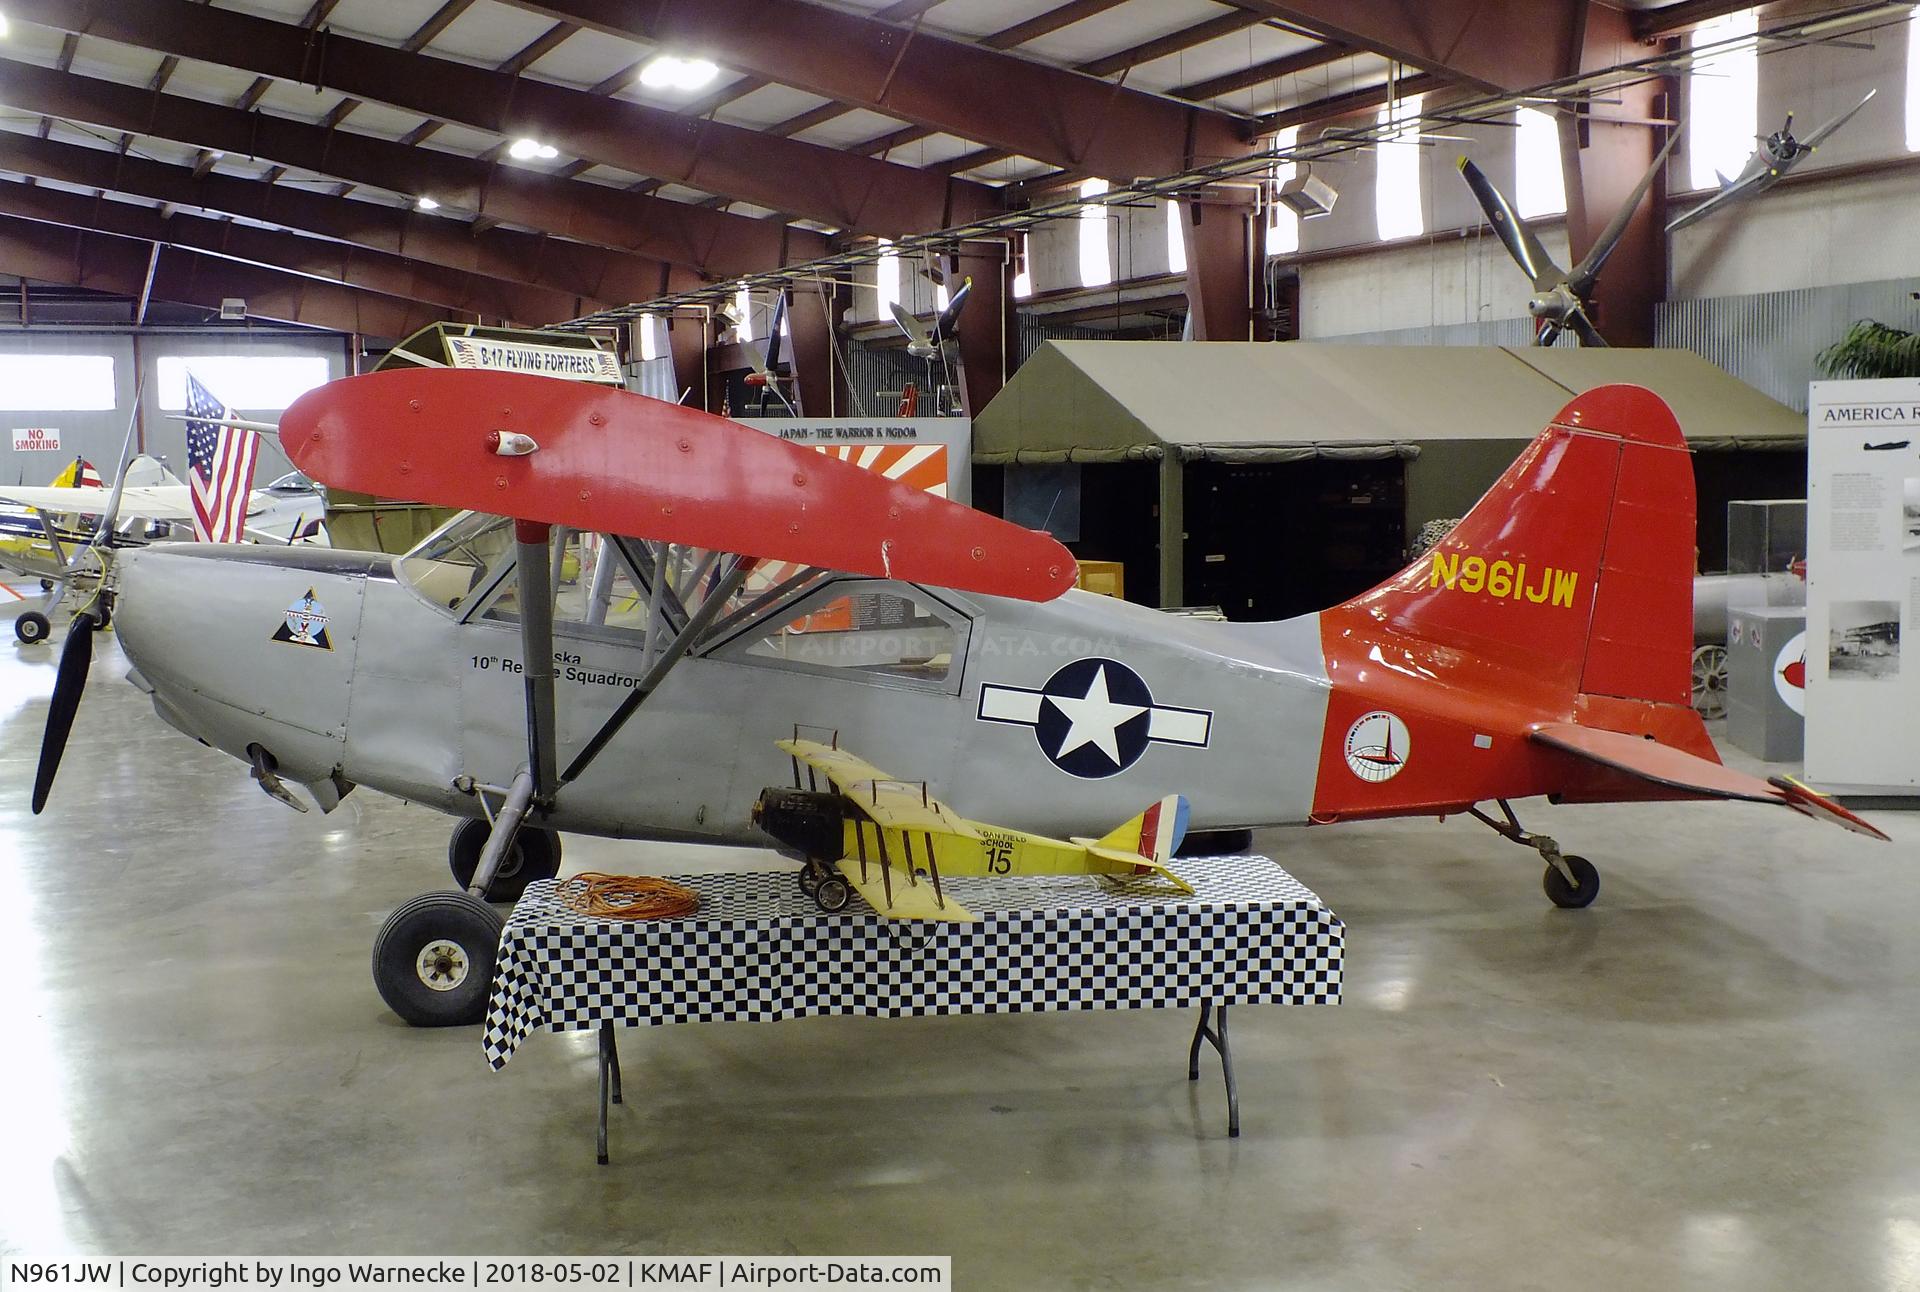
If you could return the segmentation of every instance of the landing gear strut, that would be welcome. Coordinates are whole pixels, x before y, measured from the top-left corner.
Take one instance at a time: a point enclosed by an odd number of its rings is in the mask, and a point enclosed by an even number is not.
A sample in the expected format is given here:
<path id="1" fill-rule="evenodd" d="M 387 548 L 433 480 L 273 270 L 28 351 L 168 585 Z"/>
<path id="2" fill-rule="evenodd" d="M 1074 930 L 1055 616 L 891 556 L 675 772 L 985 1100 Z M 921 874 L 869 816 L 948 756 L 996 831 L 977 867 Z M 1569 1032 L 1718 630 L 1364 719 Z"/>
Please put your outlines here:
<path id="1" fill-rule="evenodd" d="M 1529 832 L 1522 828 L 1506 799 L 1496 801 L 1505 820 L 1497 820 L 1475 806 L 1468 809 L 1470 814 L 1512 842 L 1535 849 L 1546 862 L 1542 883 L 1546 895 L 1558 908 L 1579 909 L 1591 905 L 1598 895 L 1600 882 L 1597 869 L 1584 857 L 1563 854 L 1554 838 Z"/>

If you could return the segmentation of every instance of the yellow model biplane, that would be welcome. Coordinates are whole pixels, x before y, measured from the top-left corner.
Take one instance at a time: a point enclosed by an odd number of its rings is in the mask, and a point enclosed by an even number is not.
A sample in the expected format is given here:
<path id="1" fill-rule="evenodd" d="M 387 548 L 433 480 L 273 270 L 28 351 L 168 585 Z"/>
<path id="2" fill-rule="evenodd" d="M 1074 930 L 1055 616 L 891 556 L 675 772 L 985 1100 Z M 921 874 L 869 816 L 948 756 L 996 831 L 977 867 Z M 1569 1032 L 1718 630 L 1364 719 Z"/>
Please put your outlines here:
<path id="1" fill-rule="evenodd" d="M 943 889 L 943 876 L 1100 875 L 1121 878 L 1153 874 L 1187 896 L 1195 890 L 1166 866 L 1184 836 L 1190 810 L 1184 796 L 1170 794 L 1100 839 L 1080 838 L 1064 841 L 965 819 L 930 794 L 925 783 L 899 780 L 833 744 L 796 738 L 775 743 L 793 759 L 794 788 L 766 788 L 753 809 L 755 824 L 805 863 L 799 877 L 803 889 L 827 912 L 845 909 L 856 889 L 879 915 L 894 918 L 971 922 L 979 919 Z"/>

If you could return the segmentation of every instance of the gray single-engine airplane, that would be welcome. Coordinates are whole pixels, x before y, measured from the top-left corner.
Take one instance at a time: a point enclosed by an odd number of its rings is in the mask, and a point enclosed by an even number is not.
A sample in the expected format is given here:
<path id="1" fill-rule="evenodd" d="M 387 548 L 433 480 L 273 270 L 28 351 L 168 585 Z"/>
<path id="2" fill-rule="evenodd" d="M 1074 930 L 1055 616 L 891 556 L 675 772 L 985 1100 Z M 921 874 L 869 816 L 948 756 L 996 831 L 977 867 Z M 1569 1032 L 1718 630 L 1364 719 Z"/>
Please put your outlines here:
<path id="1" fill-rule="evenodd" d="M 1870 90 L 1857 104 L 1822 125 L 1802 139 L 1796 139 L 1792 132 L 1793 113 L 1789 113 L 1781 130 L 1764 137 L 1756 137 L 1759 145 L 1735 177 L 1719 176 L 1720 188 L 1713 196 L 1674 219 L 1666 226 L 1669 233 L 1685 227 L 1730 204 L 1762 193 L 1777 183 L 1825 140 L 1843 126 L 1875 96 L 1878 90 Z"/>
<path id="2" fill-rule="evenodd" d="M 753 805 L 791 770 L 773 741 L 802 727 L 830 728 L 879 764 L 912 767 L 944 796 L 1023 831 L 1071 838 L 1184 790 L 1195 830 L 1469 813 L 1545 859 L 1545 891 L 1558 906 L 1586 906 L 1598 892 L 1597 869 L 1520 825 L 1507 800 L 1539 795 L 1575 802 L 1724 798 L 1769 803 L 1878 835 L 1840 805 L 1787 778 L 1768 781 L 1723 767 L 1688 699 L 1694 511 L 1691 461 L 1670 410 L 1642 388 L 1606 386 L 1574 398 L 1440 545 L 1380 587 L 1322 613 L 1271 624 L 1201 623 L 1072 589 L 1074 558 L 1053 539 L 703 412 L 607 388 L 505 372 L 401 370 L 339 380 L 300 398 L 279 425 L 294 464 L 331 486 L 467 509 L 403 557 L 293 547 L 169 545 L 120 553 L 109 587 L 133 682 L 180 731 L 248 762 L 265 790 L 291 802 L 295 781 L 325 810 L 360 784 L 461 817 L 449 850 L 461 891 L 429 893 L 393 912 L 375 943 L 375 984 L 400 1017 L 419 1025 L 473 1022 L 483 1013 L 501 916 L 489 905 L 558 870 L 560 830 L 616 837 L 758 844 Z M 63 651 L 35 788 L 34 811 L 44 808 L 91 662 L 92 616 L 82 612 Z"/>

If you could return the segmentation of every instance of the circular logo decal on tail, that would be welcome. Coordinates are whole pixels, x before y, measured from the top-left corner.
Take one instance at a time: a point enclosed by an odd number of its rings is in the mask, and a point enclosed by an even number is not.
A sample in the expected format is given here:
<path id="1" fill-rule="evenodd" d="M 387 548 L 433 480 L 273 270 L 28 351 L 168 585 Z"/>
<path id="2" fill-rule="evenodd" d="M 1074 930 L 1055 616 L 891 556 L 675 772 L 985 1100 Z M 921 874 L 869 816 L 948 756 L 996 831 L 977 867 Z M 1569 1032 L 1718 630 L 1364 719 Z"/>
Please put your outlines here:
<path id="1" fill-rule="evenodd" d="M 1363 715 L 1350 726 L 1345 739 L 1344 756 L 1349 769 L 1363 781 L 1378 783 L 1390 780 L 1402 770 L 1410 753 L 1410 738 L 1407 726 L 1400 717 L 1388 711 L 1376 710 Z"/>

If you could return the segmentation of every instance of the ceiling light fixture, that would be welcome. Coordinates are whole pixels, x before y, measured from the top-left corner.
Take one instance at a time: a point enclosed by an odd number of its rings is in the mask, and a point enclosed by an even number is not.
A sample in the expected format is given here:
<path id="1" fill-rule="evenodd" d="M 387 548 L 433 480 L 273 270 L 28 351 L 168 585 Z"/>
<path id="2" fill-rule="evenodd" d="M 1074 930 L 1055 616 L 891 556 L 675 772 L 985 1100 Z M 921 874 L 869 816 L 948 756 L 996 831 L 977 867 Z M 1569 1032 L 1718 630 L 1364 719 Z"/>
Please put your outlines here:
<path id="1" fill-rule="evenodd" d="M 509 148 L 509 155 L 516 160 L 552 160 L 559 155 L 556 148 L 529 137 L 523 137 L 513 141 Z"/>
<path id="2" fill-rule="evenodd" d="M 417 209 L 423 212 L 429 212 L 439 209 L 440 203 L 430 196 L 422 196 L 418 198 L 416 204 Z"/>
<path id="3" fill-rule="evenodd" d="M 0 15 L 0 39 L 7 37 L 10 33 L 10 28 L 7 20 L 4 15 Z"/>
<path id="4" fill-rule="evenodd" d="M 639 83 L 649 89 L 672 89 L 691 92 L 702 88 L 714 80 L 718 73 L 718 66 L 710 60 L 699 58 L 683 59 L 676 56 L 662 54 L 646 63 L 639 74 Z"/>

